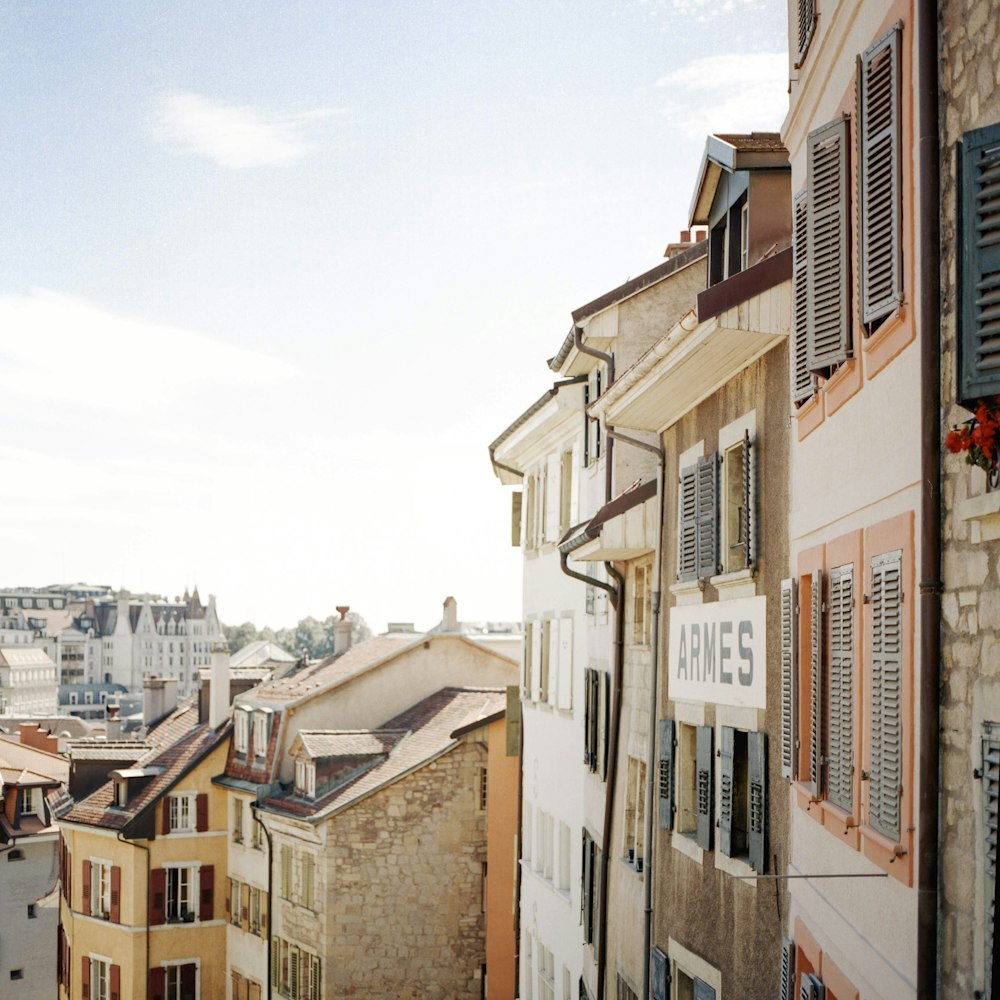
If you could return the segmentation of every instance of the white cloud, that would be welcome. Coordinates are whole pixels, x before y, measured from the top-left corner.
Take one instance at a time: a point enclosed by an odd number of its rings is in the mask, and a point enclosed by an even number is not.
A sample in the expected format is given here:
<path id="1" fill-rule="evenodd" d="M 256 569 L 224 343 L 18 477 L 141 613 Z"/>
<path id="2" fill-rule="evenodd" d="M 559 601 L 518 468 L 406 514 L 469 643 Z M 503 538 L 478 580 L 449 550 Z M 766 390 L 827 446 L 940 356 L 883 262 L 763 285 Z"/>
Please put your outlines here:
<path id="1" fill-rule="evenodd" d="M 766 6 L 766 0 L 639 0 L 639 4 L 651 19 L 673 24 L 677 15 L 703 23 L 739 10 L 763 10 Z"/>
<path id="2" fill-rule="evenodd" d="M 696 59 L 674 70 L 656 81 L 656 87 L 663 95 L 662 113 L 681 131 L 692 137 L 702 137 L 711 132 L 748 132 L 752 130 L 777 130 L 781 124 L 788 108 L 787 84 L 788 72 L 787 55 L 783 52 L 750 54 L 736 53 L 717 55 Z"/>
<path id="3" fill-rule="evenodd" d="M 159 139 L 176 152 L 203 156 L 224 167 L 238 169 L 262 166 L 283 166 L 299 161 L 315 147 L 308 137 L 308 129 L 314 122 L 346 113 L 344 108 L 318 108 L 296 113 L 269 113 L 253 107 L 225 104 L 195 93 L 179 92 L 167 96 L 161 100 L 155 133 Z"/>

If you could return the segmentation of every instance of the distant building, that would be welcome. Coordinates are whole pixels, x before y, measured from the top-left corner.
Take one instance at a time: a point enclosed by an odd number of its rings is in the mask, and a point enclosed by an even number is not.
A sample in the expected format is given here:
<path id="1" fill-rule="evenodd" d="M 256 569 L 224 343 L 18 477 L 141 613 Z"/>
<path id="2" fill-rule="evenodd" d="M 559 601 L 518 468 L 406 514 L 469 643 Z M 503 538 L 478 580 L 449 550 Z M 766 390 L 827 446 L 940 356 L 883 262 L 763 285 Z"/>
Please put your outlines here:
<path id="1" fill-rule="evenodd" d="M 58 710 L 58 684 L 55 664 L 44 650 L 36 647 L 15 646 L 11 647 L 0 647 L 0 716 L 24 715 L 29 716 L 55 715 Z"/>

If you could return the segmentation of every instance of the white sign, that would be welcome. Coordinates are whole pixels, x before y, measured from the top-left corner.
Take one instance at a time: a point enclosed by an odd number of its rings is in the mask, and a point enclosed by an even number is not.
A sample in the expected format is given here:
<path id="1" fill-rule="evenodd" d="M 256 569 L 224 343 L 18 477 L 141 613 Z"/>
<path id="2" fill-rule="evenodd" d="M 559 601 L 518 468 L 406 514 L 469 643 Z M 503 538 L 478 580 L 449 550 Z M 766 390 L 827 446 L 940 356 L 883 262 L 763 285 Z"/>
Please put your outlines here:
<path id="1" fill-rule="evenodd" d="M 682 700 L 762 709 L 766 707 L 766 597 L 761 596 L 734 600 L 670 608 L 668 698 Z"/>

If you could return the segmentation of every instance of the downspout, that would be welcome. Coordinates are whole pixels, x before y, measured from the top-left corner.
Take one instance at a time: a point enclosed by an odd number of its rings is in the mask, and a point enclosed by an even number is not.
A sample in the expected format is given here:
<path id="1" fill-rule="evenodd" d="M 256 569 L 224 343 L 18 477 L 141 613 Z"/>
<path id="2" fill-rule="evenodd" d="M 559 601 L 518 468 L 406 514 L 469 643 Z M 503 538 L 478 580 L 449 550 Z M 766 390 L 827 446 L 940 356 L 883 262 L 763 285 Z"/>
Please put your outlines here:
<path id="1" fill-rule="evenodd" d="M 917 54 L 917 149 L 919 184 L 916 208 L 920 246 L 918 318 L 921 367 L 921 524 L 919 604 L 920 608 L 919 662 L 920 666 L 918 846 L 917 853 L 918 891 L 917 998 L 929 1000 L 937 995 L 938 967 L 938 893 L 940 693 L 941 516 L 941 504 L 940 228 L 938 64 L 938 8 L 934 0 L 918 0 L 915 13 Z"/>
<path id="2" fill-rule="evenodd" d="M 273 976 L 272 971 L 272 952 L 271 939 L 273 932 L 272 916 L 273 904 L 273 873 L 272 850 L 272 839 L 269 831 L 258 815 L 259 801 L 251 803 L 251 811 L 254 821 L 259 825 L 265 836 L 268 847 L 267 908 L 267 919 L 268 937 L 266 943 L 267 982 L 267 998 L 271 1000 Z"/>
<path id="3" fill-rule="evenodd" d="M 577 325 L 573 326 L 574 345 L 578 351 L 604 362 L 607 367 L 609 388 L 615 381 L 615 368 L 614 355 L 600 351 L 583 343 L 582 336 L 582 329 Z M 612 476 L 613 440 L 609 435 L 605 457 L 605 502 L 609 502 L 612 498 L 613 480 Z"/>
<path id="4" fill-rule="evenodd" d="M 150 878 L 151 874 L 151 852 L 149 847 L 133 840 L 123 837 L 121 829 L 117 834 L 117 840 L 122 843 L 130 845 L 146 853 L 146 890 L 145 913 L 145 949 L 146 953 L 145 966 L 145 994 L 146 1000 L 150 1000 L 150 969 L 151 951 L 149 913 L 149 909 L 151 890 Z"/>
<path id="5" fill-rule="evenodd" d="M 644 844 L 646 855 L 644 862 L 643 980 L 642 1000 L 650 1000 L 650 956 L 652 936 L 653 891 L 655 856 L 653 834 L 653 816 L 658 708 L 658 687 L 661 560 L 662 556 L 661 543 L 663 531 L 665 454 L 663 448 L 617 432 L 610 425 L 607 430 L 609 437 L 653 453 L 657 460 L 657 494 L 652 588 L 650 596 L 651 622 L 650 645 L 651 659 L 644 825 Z"/>

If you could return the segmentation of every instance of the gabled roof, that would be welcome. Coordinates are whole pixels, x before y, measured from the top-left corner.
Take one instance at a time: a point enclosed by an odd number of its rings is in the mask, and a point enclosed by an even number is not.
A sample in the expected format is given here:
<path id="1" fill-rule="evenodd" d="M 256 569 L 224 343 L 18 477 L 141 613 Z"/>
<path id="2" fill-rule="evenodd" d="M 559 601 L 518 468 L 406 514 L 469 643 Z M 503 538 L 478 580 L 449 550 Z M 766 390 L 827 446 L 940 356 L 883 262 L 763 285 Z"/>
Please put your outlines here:
<path id="1" fill-rule="evenodd" d="M 296 662 L 297 658 L 273 641 L 265 640 L 258 640 L 244 646 L 230 657 L 230 669 L 241 667 L 257 667 L 268 662 L 291 663 Z"/>
<path id="2" fill-rule="evenodd" d="M 68 781 L 69 771 L 69 761 L 64 756 L 35 748 L 16 741 L 0 738 L 0 767 L 8 769 L 27 770 L 58 782 Z"/>

